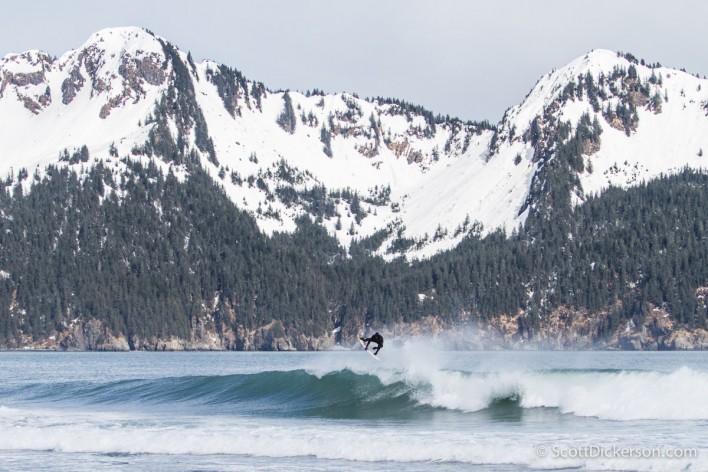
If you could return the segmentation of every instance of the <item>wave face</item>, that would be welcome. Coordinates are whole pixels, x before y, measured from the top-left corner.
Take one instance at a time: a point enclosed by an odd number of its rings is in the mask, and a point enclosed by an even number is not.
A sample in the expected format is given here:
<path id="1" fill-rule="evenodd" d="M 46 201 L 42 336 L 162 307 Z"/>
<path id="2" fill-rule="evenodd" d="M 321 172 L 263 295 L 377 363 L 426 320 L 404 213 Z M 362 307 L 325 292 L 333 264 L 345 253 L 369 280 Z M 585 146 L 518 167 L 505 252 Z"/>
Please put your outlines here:
<path id="1" fill-rule="evenodd" d="M 362 353 L 147 353 L 111 354 L 5 353 L 0 362 L 4 376 L 0 386 L 0 461 L 8 470 L 262 470 L 289 470 L 428 471 L 431 465 L 447 471 L 586 470 L 640 470 L 645 471 L 708 470 L 708 408 L 704 399 L 708 386 L 705 354 L 543 353 L 450 353 L 422 343 L 400 348 L 388 345 L 381 363 Z M 589 447 L 663 453 L 679 447 L 696 453 L 679 457 L 582 457 L 571 453 Z"/>
<path id="2" fill-rule="evenodd" d="M 24 402 L 96 405 L 130 405 L 207 413 L 286 417 L 315 417 L 345 419 L 405 419 L 430 416 L 442 412 L 465 414 L 520 415 L 532 409 L 550 408 L 564 414 L 613 420 L 708 420 L 708 403 L 704 400 L 708 387 L 708 373 L 683 367 L 671 372 L 620 370 L 578 370 L 566 369 L 519 372 L 474 373 L 451 370 L 426 369 L 422 370 L 384 371 L 374 373 L 358 372 L 348 368 L 321 373 L 306 370 L 274 371 L 232 375 L 186 376 L 152 379 L 133 379 L 104 382 L 75 381 L 49 384 L 39 383 L 0 387 L 1 397 L 22 398 Z"/>
<path id="3" fill-rule="evenodd" d="M 32 402 L 58 402 L 100 405 L 130 404 L 171 408 L 196 409 L 202 414 L 209 409 L 223 413 L 255 415 L 290 416 L 316 416 L 330 418 L 349 418 L 408 417 L 414 413 L 433 409 L 417 402 L 414 397 L 419 391 L 402 381 L 385 384 L 375 375 L 357 373 L 345 369 L 319 376 L 304 370 L 278 371 L 217 376 L 190 376 L 144 380 L 123 380 L 105 383 L 69 382 L 50 385 L 42 384 L 25 385 L 16 389 L 5 389 L 4 395 L 16 396 Z"/>

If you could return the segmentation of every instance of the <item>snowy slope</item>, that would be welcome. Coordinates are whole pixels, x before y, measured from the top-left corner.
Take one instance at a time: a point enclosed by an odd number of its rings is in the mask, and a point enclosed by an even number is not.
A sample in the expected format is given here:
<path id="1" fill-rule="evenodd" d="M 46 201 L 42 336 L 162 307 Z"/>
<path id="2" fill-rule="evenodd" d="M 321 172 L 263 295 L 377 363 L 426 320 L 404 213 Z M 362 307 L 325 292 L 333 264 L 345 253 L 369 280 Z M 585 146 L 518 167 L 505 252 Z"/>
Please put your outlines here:
<path id="1" fill-rule="evenodd" d="M 314 116 L 320 125 L 312 127 L 299 122 L 293 134 L 286 133 L 275 122 L 283 107 L 283 93 L 273 93 L 263 100 L 262 110 L 248 109 L 242 111 L 242 116 L 230 117 L 208 80 L 199 80 L 200 100 L 221 165 L 235 170 L 245 179 L 275 166 L 283 160 L 291 167 L 308 174 L 297 186 L 300 190 L 322 184 L 329 190 L 350 189 L 365 197 L 375 194 L 375 189 L 391 188 L 390 203 L 383 205 L 362 204 L 367 215 L 355 228 L 356 234 L 349 234 L 355 218 L 342 202 L 338 218 L 327 218 L 323 223 L 343 244 L 348 245 L 353 237 L 362 238 L 392 223 L 406 228 L 406 234 L 413 236 L 432 235 L 439 225 L 453 229 L 464 221 L 470 211 L 468 205 L 458 203 L 461 198 L 479 191 L 466 185 L 477 169 L 484 168 L 484 155 L 492 132 L 487 131 L 478 135 L 470 132 L 471 142 L 464 153 L 453 151 L 446 155 L 442 151 L 447 141 L 456 137 L 449 129 L 439 126 L 435 135 L 429 138 L 416 138 L 414 130 L 426 127 L 421 117 L 415 117 L 410 124 L 401 115 L 386 115 L 390 106 L 368 102 L 349 95 L 308 96 L 289 91 L 296 112 Z M 274 201 L 256 187 L 233 183 L 225 178 L 223 185 L 236 203 L 255 213 L 262 228 L 271 231 L 294 228 L 293 219 L 302 211 Z M 347 120 L 350 136 L 339 135 L 332 138 L 332 157 L 325 155 L 320 137 L 321 123 L 329 123 L 329 116 L 341 123 L 348 110 L 356 110 L 355 120 Z M 372 116 L 375 122 L 380 122 L 380 134 L 390 140 L 390 146 L 381 142 L 377 148 L 371 127 Z M 259 216 L 256 212 L 259 206 L 282 214 L 281 220 Z M 410 156 L 418 151 L 421 156 L 421 162 L 411 162 Z M 378 148 L 375 156 L 366 156 L 360 151 Z M 445 202 L 447 207 L 441 212 L 434 202 Z M 271 189 L 280 183 L 265 179 Z M 437 160 L 431 158 L 436 151 L 441 155 Z M 455 179 L 456 183 L 450 186 L 449 178 Z M 258 163 L 249 160 L 254 154 Z M 341 229 L 335 229 L 339 218 Z"/>
<path id="2" fill-rule="evenodd" d="M 612 126 L 602 114 L 608 105 L 613 108 L 623 99 L 623 93 L 613 93 L 609 84 L 605 88 L 608 98 L 600 100 L 600 111 L 594 111 L 587 97 L 562 102 L 560 108 L 552 113 L 560 119 L 576 125 L 583 113 L 588 113 L 593 120 L 596 116 L 602 128 L 600 149 L 591 155 L 586 155 L 586 172 L 579 174 L 584 195 L 600 193 L 610 186 L 626 187 L 650 180 L 662 174 L 674 173 L 686 167 L 703 170 L 708 167 L 708 157 L 701 157 L 702 150 L 708 150 L 708 81 L 681 71 L 663 67 L 651 67 L 634 63 L 612 51 L 594 50 L 563 68 L 549 73 L 542 77 L 522 104 L 509 110 L 500 126 L 500 134 L 507 137 L 498 154 L 509 154 L 536 117 L 544 114 L 559 98 L 567 84 L 589 73 L 598 84 L 601 74 L 607 79 L 614 68 L 626 70 L 633 66 L 636 70 L 639 79 L 649 90 L 649 95 L 658 94 L 661 98 L 661 111 L 652 110 L 648 105 L 637 106 L 638 124 L 628 137 L 625 131 Z M 509 129 L 516 127 L 516 139 L 509 139 Z M 654 84 L 650 83 L 651 76 L 662 82 Z"/>
<path id="3" fill-rule="evenodd" d="M 87 144 L 93 156 L 107 156 L 110 143 L 115 143 L 121 155 L 128 154 L 133 143 L 143 141 L 148 131 L 137 124 L 152 110 L 155 101 L 164 88 L 146 83 L 138 90 L 119 74 L 120 67 L 134 59 L 140 60 L 162 55 L 159 46 L 143 30 L 136 28 L 103 30 L 93 35 L 81 48 L 67 53 L 57 60 L 51 59 L 48 55 L 32 51 L 27 53 L 6 55 L 0 63 L 0 127 L 13 132 L 3 134 L 0 143 L 3 158 L 0 164 L 0 173 L 7 175 L 10 170 L 24 167 L 30 170 L 57 162 L 59 152 L 64 149 L 72 150 Z M 79 73 L 81 85 L 73 96 L 62 94 L 73 73 Z"/>
<path id="4" fill-rule="evenodd" d="M 173 140 L 182 139 L 199 157 L 200 164 L 219 183 L 237 206 L 252 213 L 263 232 L 293 231 L 297 216 L 309 213 L 344 245 L 386 229 L 389 235 L 378 251 L 386 257 L 426 257 L 454 246 L 471 231 L 513 230 L 526 219 L 530 184 L 543 163 L 528 136 L 534 119 L 569 121 L 573 127 L 585 112 L 599 119 L 602 129 L 600 148 L 584 157 L 588 164 L 581 174 L 576 202 L 611 185 L 626 186 L 686 167 L 704 168 L 702 149 L 708 152 L 707 119 L 708 85 L 706 81 L 668 68 L 649 68 L 609 51 L 597 50 L 541 78 L 522 104 L 509 110 L 495 131 L 477 124 L 435 118 L 427 111 L 396 101 L 360 99 L 351 95 L 271 91 L 210 60 L 195 64 L 185 53 L 177 52 L 180 68 L 187 71 L 196 104 L 206 125 L 215 160 L 197 142 L 197 119 L 180 122 L 175 116 L 167 117 Z M 41 173 L 47 164 L 83 166 L 102 160 L 118 174 L 123 170 L 122 158 L 153 160 L 184 177 L 187 167 L 134 149 L 144 146 L 156 124 L 154 117 L 160 99 L 185 86 L 162 39 L 140 28 L 113 28 L 94 33 L 85 44 L 56 60 L 38 51 L 6 55 L 0 63 L 0 127 L 13 132 L 0 134 L 0 176 L 24 168 Z M 605 108 L 626 100 L 621 87 L 606 79 L 599 110 L 595 110 L 586 95 L 566 96 L 568 84 L 590 74 L 598 83 L 616 68 L 636 68 L 639 83 L 661 75 L 661 83 L 647 84 L 649 93 L 664 96 L 660 112 L 647 106 L 637 106 L 638 125 L 629 134 L 603 115 Z M 59 161 L 64 149 L 70 154 L 85 144 L 91 156 L 89 162 Z M 290 128 L 277 123 L 287 110 L 286 101 L 291 102 Z"/>

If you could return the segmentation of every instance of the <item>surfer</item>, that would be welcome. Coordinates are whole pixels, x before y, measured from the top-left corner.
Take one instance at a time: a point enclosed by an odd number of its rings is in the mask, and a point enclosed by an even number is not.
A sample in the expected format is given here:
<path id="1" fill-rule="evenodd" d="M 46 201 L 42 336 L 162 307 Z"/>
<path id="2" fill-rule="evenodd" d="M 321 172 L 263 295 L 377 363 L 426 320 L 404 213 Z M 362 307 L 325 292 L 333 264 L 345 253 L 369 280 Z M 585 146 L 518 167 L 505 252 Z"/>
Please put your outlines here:
<path id="1" fill-rule="evenodd" d="M 377 344 L 374 350 L 374 355 L 377 355 L 379 351 L 383 346 L 383 339 L 382 335 L 377 332 L 368 338 L 362 338 L 362 341 L 366 342 L 365 350 L 368 350 L 369 343 L 373 342 Z"/>

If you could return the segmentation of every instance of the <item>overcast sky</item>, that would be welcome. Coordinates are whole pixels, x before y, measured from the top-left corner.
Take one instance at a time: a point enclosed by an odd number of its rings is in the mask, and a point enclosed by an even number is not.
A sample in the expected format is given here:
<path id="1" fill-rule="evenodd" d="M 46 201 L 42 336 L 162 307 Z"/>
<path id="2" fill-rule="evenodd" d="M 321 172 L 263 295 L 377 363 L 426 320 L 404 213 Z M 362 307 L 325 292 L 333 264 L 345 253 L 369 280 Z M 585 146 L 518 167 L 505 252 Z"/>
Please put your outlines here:
<path id="1" fill-rule="evenodd" d="M 247 1 L 211 0 L 192 1 L 174 0 L 79 0 L 57 1 L 34 0 L 30 2 L 3 2 L 0 18 L 0 55 L 37 48 L 58 56 L 83 44 L 91 33 L 110 26 L 143 26 L 192 54 L 197 62 L 208 58 L 240 70 L 247 78 L 260 81 L 272 89 L 310 90 L 316 88 L 329 92 L 355 92 L 361 97 L 396 97 L 425 107 L 435 113 L 447 114 L 465 119 L 498 121 L 506 108 L 520 102 L 541 75 L 597 48 L 620 50 L 662 65 L 686 69 L 690 73 L 708 74 L 708 0 L 638 1 L 608 0 L 573 1 L 569 0 L 348 0 L 251 0 Z"/>

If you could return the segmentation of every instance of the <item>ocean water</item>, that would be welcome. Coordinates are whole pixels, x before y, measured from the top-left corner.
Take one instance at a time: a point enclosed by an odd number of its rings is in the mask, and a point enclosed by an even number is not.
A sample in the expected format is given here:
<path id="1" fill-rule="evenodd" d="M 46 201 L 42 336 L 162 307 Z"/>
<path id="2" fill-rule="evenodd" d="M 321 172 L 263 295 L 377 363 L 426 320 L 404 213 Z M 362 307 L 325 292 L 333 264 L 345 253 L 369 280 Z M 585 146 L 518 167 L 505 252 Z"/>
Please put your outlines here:
<path id="1" fill-rule="evenodd" d="M 708 352 L 448 352 L 418 341 L 386 344 L 378 363 L 360 350 L 307 353 L 148 353 L 142 352 L 106 353 L 0 352 L 0 469 L 15 471 L 136 471 L 430 471 L 583 470 L 708 471 Z"/>

